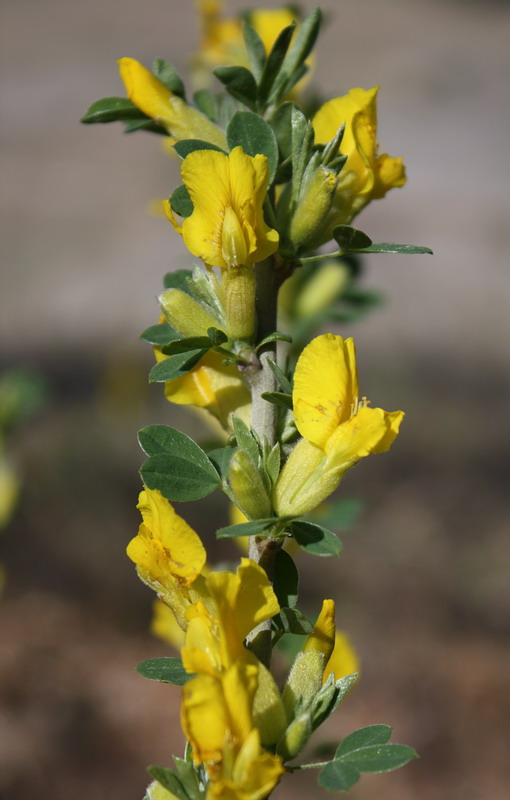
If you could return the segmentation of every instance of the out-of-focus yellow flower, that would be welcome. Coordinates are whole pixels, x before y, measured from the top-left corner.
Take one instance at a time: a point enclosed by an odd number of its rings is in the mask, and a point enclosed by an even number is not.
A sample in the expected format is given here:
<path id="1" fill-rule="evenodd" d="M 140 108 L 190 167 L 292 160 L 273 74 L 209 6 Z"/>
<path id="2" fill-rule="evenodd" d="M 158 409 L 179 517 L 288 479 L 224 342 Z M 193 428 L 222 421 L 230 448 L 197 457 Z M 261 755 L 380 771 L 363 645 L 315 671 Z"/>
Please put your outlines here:
<path id="1" fill-rule="evenodd" d="M 20 489 L 19 481 L 14 470 L 0 452 L 0 529 L 7 525 L 13 513 L 17 503 Z"/>
<path id="2" fill-rule="evenodd" d="M 226 148 L 226 141 L 224 133 L 197 109 L 189 105 L 181 98 L 174 94 L 157 78 L 137 60 L 125 57 L 118 60 L 120 75 L 125 85 L 128 99 L 144 113 L 166 129 L 174 141 L 193 138 L 207 141 L 221 148 Z"/>
<path id="3" fill-rule="evenodd" d="M 341 153 L 347 156 L 347 160 L 340 173 L 332 209 L 329 215 L 332 225 L 350 222 L 372 199 L 382 198 L 391 188 L 404 186 L 406 179 L 405 170 L 402 158 L 393 158 L 384 153 L 378 155 L 377 136 L 377 119 L 376 100 L 379 87 L 374 87 L 369 90 L 358 88 L 351 89 L 348 94 L 328 101 L 318 110 L 312 121 L 316 143 L 327 143 L 335 136 L 341 125 L 345 123 L 345 130 L 340 149 Z"/>
<path id="4" fill-rule="evenodd" d="M 180 626 L 185 629 L 187 624 L 185 616 L 186 608 L 204 595 L 204 579 L 201 573 L 206 561 L 206 553 L 200 538 L 186 522 L 174 510 L 170 503 L 159 491 L 146 488 L 140 493 L 137 507 L 141 512 L 143 521 L 136 536 L 128 544 L 127 555 L 136 564 L 139 578 L 157 592 L 159 597 L 172 609 Z"/>
<path id="5" fill-rule="evenodd" d="M 239 145 L 227 155 L 215 150 L 195 150 L 186 157 L 181 166 L 182 178 L 193 202 L 194 211 L 178 228 L 182 234 L 185 244 L 192 254 L 202 259 L 207 265 L 224 269 L 246 266 L 265 259 L 277 250 L 279 238 L 277 231 L 268 227 L 264 221 L 262 208 L 267 188 L 269 176 L 267 159 L 264 155 L 248 156 Z"/>
<path id="6" fill-rule="evenodd" d="M 211 79 L 211 70 L 218 66 L 229 66 L 238 65 L 249 68 L 250 64 L 244 43 L 242 31 L 242 22 L 240 18 L 227 18 L 223 16 L 224 3 L 213 0 L 198 0 L 197 5 L 201 17 L 202 33 L 199 52 L 194 57 L 192 61 L 195 84 L 200 88 L 208 86 Z M 299 20 L 290 8 L 283 7 L 274 9 L 255 8 L 248 13 L 248 19 L 263 43 L 266 55 L 270 52 L 280 32 L 294 21 L 299 24 Z M 298 90 L 302 88 L 309 77 L 308 73 L 297 85 Z M 308 66 L 313 63 L 313 55 L 307 61 Z M 292 93 L 296 94 L 296 87 Z"/>
<path id="7" fill-rule="evenodd" d="M 185 640 L 185 634 L 182 628 L 177 621 L 174 613 L 166 604 L 157 599 L 153 604 L 153 614 L 150 626 L 150 630 L 153 635 L 168 643 L 177 650 L 180 650 Z"/>
<path id="8" fill-rule="evenodd" d="M 252 709 L 257 686 L 257 669 L 252 664 L 236 663 L 219 676 L 200 675 L 187 682 L 183 689 L 183 699 L 181 716 L 183 729 L 192 745 L 195 764 L 204 764 L 210 780 L 206 800 L 264 800 L 278 782 L 284 771 L 281 759 L 263 750 L 260 744 L 259 732 L 252 721 Z"/>
<path id="9" fill-rule="evenodd" d="M 336 681 L 345 676 L 359 673 L 360 665 L 359 657 L 350 640 L 346 633 L 337 629 L 335 633 L 334 648 L 324 670 L 323 681 L 324 683 L 332 672 Z"/>
<path id="10" fill-rule="evenodd" d="M 239 371 L 234 365 L 224 365 L 224 356 L 209 350 L 192 369 L 180 377 L 165 383 L 164 393 L 168 401 L 181 405 L 189 405 L 206 410 L 217 419 L 225 430 L 231 430 L 231 417 L 234 413 L 249 424 L 251 417 L 251 397 L 250 392 Z M 158 362 L 168 357 L 158 348 L 153 348 Z"/>
<path id="11" fill-rule="evenodd" d="M 297 364 L 294 377 L 293 403 L 296 426 L 303 437 L 294 448 L 279 477 L 274 490 L 274 507 L 280 516 L 304 514 L 314 508 L 337 487 L 345 471 L 369 454 L 387 451 L 396 437 L 404 415 L 403 411 L 387 412 L 379 408 L 369 408 L 367 398 L 359 399 L 359 395 L 354 343 L 351 338 L 345 340 L 340 336 L 328 333 L 315 338 L 302 352 Z"/>

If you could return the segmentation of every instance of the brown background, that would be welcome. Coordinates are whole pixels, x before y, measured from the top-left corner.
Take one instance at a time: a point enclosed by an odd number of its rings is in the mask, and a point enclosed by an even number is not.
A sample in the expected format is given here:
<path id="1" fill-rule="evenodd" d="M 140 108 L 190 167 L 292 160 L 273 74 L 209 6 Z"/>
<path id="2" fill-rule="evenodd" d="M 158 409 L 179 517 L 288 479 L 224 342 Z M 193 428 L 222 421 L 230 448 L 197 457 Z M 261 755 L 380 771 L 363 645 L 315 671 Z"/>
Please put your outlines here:
<path id="1" fill-rule="evenodd" d="M 406 157 L 409 184 L 364 212 L 358 223 L 375 239 L 419 243 L 434 247 L 435 257 L 376 256 L 367 260 L 366 286 L 384 291 L 388 302 L 361 325 L 340 331 L 357 337 L 362 391 L 385 408 L 408 411 L 401 437 L 389 456 L 369 459 L 347 476 L 343 491 L 366 498 L 367 509 L 357 529 L 345 534 L 345 551 L 340 561 L 303 559 L 302 602 L 315 611 L 325 591 L 338 599 L 340 623 L 349 630 L 362 656 L 363 679 L 337 715 L 315 736 L 318 744 L 375 721 L 394 725 L 394 739 L 415 745 L 422 759 L 392 776 L 365 776 L 351 797 L 402 800 L 503 800 L 508 786 L 509 652 L 508 510 L 508 266 L 508 3 L 443 0 L 331 0 L 322 4 L 333 16 L 321 39 L 316 80 L 325 95 L 334 96 L 356 86 L 381 85 L 379 137 L 383 150 Z M 178 724 L 178 690 L 144 681 L 132 672 L 138 660 L 168 651 L 146 633 L 151 600 L 122 551 L 139 524 L 135 504 L 140 460 L 135 433 L 144 424 L 171 420 L 158 388 L 145 386 L 152 355 L 136 335 L 154 320 L 162 273 L 190 263 L 168 224 L 146 212 L 152 198 L 167 196 L 177 183 L 176 167 L 150 135 L 122 136 L 120 126 L 79 127 L 78 119 L 98 96 L 123 94 L 114 59 L 128 54 L 149 65 L 154 55 L 168 58 L 182 72 L 197 38 L 192 3 L 164 0 L 89 2 L 5 0 L 2 4 L 3 113 L 2 140 L 3 271 L 0 327 L 2 367 L 22 363 L 44 375 L 52 392 L 49 406 L 18 433 L 10 447 L 25 480 L 18 512 L 0 542 L 9 582 L 1 602 L 0 676 L 5 709 L 0 722 L 0 795 L 7 798 L 136 800 L 143 796 L 146 763 L 165 763 L 182 747 Z M 214 498 L 181 509 L 210 544 L 213 522 L 225 523 L 225 507 Z M 321 797 L 312 774 L 288 780 L 275 794 L 278 799 Z M 194 419 L 177 415 L 171 423 L 193 429 Z"/>

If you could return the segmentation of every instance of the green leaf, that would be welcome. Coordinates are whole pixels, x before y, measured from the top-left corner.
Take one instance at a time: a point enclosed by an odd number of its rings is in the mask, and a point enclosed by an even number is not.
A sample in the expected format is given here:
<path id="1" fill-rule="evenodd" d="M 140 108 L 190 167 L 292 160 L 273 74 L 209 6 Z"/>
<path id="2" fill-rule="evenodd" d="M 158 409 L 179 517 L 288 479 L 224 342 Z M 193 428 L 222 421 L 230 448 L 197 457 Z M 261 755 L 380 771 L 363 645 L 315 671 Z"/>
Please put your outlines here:
<path id="1" fill-rule="evenodd" d="M 124 133 L 129 134 L 141 130 L 147 131 L 161 135 L 168 136 L 168 133 L 165 128 L 160 125 L 153 120 L 149 118 L 147 119 L 128 121 L 124 121 Z"/>
<path id="2" fill-rule="evenodd" d="M 248 522 L 221 528 L 216 533 L 217 538 L 236 538 L 242 536 L 249 536 L 256 535 L 270 528 L 280 521 L 280 519 L 275 517 L 262 519 L 252 520 Z"/>
<path id="3" fill-rule="evenodd" d="M 297 202 L 306 168 L 310 163 L 314 138 L 314 131 L 312 126 L 298 107 L 293 106 L 291 114 L 292 140 L 292 203 Z"/>
<path id="4" fill-rule="evenodd" d="M 273 587 L 279 603 L 281 607 L 295 608 L 297 602 L 298 594 L 299 573 L 291 556 L 285 550 L 279 550 L 275 558 Z"/>
<path id="5" fill-rule="evenodd" d="M 288 633 L 298 635 L 308 635 L 312 633 L 314 629 L 312 622 L 300 611 L 296 608 L 281 607 L 279 614 L 274 617 L 273 622 L 275 628 L 283 634 Z"/>
<path id="6" fill-rule="evenodd" d="M 322 18 L 321 10 L 317 7 L 303 20 L 298 29 L 293 43 L 285 58 L 281 71 L 275 80 L 271 94 L 271 98 L 273 101 L 286 92 L 296 83 L 296 73 L 300 72 L 299 79 L 306 70 L 304 63 L 313 48 L 318 35 Z"/>
<path id="7" fill-rule="evenodd" d="M 429 247 L 401 244 L 378 243 L 380 244 L 372 244 L 371 246 L 349 250 L 349 252 L 356 253 L 379 253 L 402 254 L 433 254 L 433 251 Z"/>
<path id="8" fill-rule="evenodd" d="M 207 351 L 203 349 L 197 349 L 171 356 L 156 364 L 151 370 L 149 374 L 149 382 L 164 382 L 175 379 L 190 371 L 194 367 Z"/>
<path id="9" fill-rule="evenodd" d="M 333 761 L 326 765 L 321 772 L 318 781 L 320 786 L 331 791 L 348 791 L 361 777 L 360 773 L 354 766 L 338 761 Z"/>
<path id="10" fill-rule="evenodd" d="M 171 342 L 163 348 L 163 353 L 166 355 L 174 355 L 179 353 L 183 353 L 200 350 L 208 350 L 213 345 L 208 336 L 197 336 L 195 337 L 188 337 L 177 339 Z"/>
<path id="11" fill-rule="evenodd" d="M 194 296 L 191 287 L 192 271 L 188 270 L 176 270 L 165 274 L 163 281 L 163 285 L 165 289 L 174 288 L 182 291 L 191 296 Z"/>
<path id="12" fill-rule="evenodd" d="M 188 500 L 201 498 L 213 491 L 219 484 L 218 476 L 215 468 L 203 450 L 189 437 L 179 431 L 164 425 L 152 425 L 141 430 L 138 435 L 140 445 L 149 458 L 142 467 L 141 472 L 145 484 L 152 489 L 157 489 L 170 500 Z"/>
<path id="13" fill-rule="evenodd" d="M 173 146 L 178 155 L 183 159 L 191 153 L 197 150 L 212 150 L 224 153 L 224 151 L 219 147 L 207 141 L 198 139 L 182 139 L 174 144 Z"/>
<path id="14" fill-rule="evenodd" d="M 211 341 L 213 345 L 217 347 L 223 344 L 228 341 L 228 337 L 223 331 L 219 329 L 214 327 L 207 328 L 207 334 Z"/>
<path id="15" fill-rule="evenodd" d="M 274 341 L 283 341 L 288 343 L 292 343 L 292 336 L 278 331 L 276 331 L 264 337 L 256 346 L 256 352 L 265 345 Z"/>
<path id="16" fill-rule="evenodd" d="M 160 784 L 174 795 L 181 800 L 189 800 L 189 797 L 175 771 L 167 768 L 156 766 L 149 766 L 147 769 L 148 773 Z"/>
<path id="17" fill-rule="evenodd" d="M 391 737 L 392 729 L 390 726 L 382 724 L 375 724 L 357 730 L 347 736 L 338 747 L 335 754 L 335 759 L 360 748 L 376 744 L 386 744 Z"/>
<path id="18" fill-rule="evenodd" d="M 206 89 L 200 89 L 192 97 L 197 108 L 209 118 L 213 122 L 217 122 L 217 104 L 213 95 Z"/>
<path id="19" fill-rule="evenodd" d="M 266 392 L 261 394 L 261 397 L 268 402 L 283 408 L 292 410 L 293 406 L 292 399 L 292 395 L 280 392 Z"/>
<path id="20" fill-rule="evenodd" d="M 116 97 L 107 97 L 99 100 L 92 104 L 80 121 L 85 124 L 106 123 L 121 120 L 150 120 L 150 118 L 134 105 L 131 101 L 126 98 Z"/>
<path id="21" fill-rule="evenodd" d="M 139 674 L 148 679 L 155 681 L 182 686 L 193 676 L 184 671 L 181 658 L 161 657 L 159 658 L 153 658 L 143 661 L 137 665 L 136 670 Z"/>
<path id="22" fill-rule="evenodd" d="M 237 146 L 242 146 L 245 153 L 252 157 L 258 154 L 267 156 L 269 172 L 269 184 L 273 180 L 278 163 L 278 147 L 274 133 L 268 124 L 258 115 L 250 111 L 238 111 L 233 116 L 227 128 L 227 143 L 230 151 Z"/>
<path id="23" fill-rule="evenodd" d="M 226 446 L 228 447 L 218 448 L 208 453 L 208 457 L 216 469 L 222 480 L 226 480 L 228 475 L 228 471 L 231 459 L 236 450 L 234 447 Z"/>
<path id="24" fill-rule="evenodd" d="M 191 760 L 186 759 L 182 759 L 174 755 L 173 758 L 177 771 L 180 780 L 188 794 L 189 800 L 203 800 L 203 793 L 200 791 L 198 777 Z"/>
<path id="25" fill-rule="evenodd" d="M 232 422 L 233 432 L 239 447 L 247 452 L 256 468 L 259 464 L 259 447 L 250 429 L 240 418 L 235 415 L 232 415 Z"/>
<path id="26" fill-rule="evenodd" d="M 242 66 L 220 66 L 213 69 L 213 73 L 225 86 L 228 92 L 235 98 L 253 110 L 255 111 L 257 95 L 257 85 L 254 77 L 248 69 Z"/>
<path id="27" fill-rule="evenodd" d="M 175 189 L 170 198 L 170 203 L 172 210 L 180 216 L 186 218 L 192 214 L 194 209 L 193 203 L 187 189 L 183 184 Z"/>
<path id="28" fill-rule="evenodd" d="M 358 679 L 358 673 L 354 673 L 350 675 L 344 676 L 334 683 L 337 691 L 333 705 L 330 713 L 336 710 L 341 703 L 348 694 Z"/>
<path id="29" fill-rule="evenodd" d="M 287 159 L 292 153 L 292 113 L 293 109 L 298 107 L 293 102 L 287 101 L 278 107 L 271 120 L 271 126 L 275 134 L 281 156 L 281 160 Z"/>
<path id="30" fill-rule="evenodd" d="M 153 73 L 171 92 L 185 100 L 185 88 L 182 80 L 173 66 L 168 62 L 161 58 L 156 58 L 153 63 Z"/>
<path id="31" fill-rule="evenodd" d="M 291 532 L 301 548 L 310 553 L 319 556 L 339 555 L 342 549 L 342 544 L 336 534 L 314 523 L 302 521 L 295 521 L 290 524 Z"/>
<path id="32" fill-rule="evenodd" d="M 371 246 L 373 241 L 363 232 L 349 225 L 339 225 L 333 229 L 332 235 L 338 244 L 343 253 L 347 253 Z"/>
<path id="33" fill-rule="evenodd" d="M 281 457 L 280 443 L 279 445 L 278 441 L 270 451 L 265 459 L 265 468 L 270 479 L 272 488 L 276 482 L 280 471 Z"/>
<path id="34" fill-rule="evenodd" d="M 268 56 L 260 78 L 258 89 L 258 99 L 261 106 L 265 105 L 271 93 L 272 88 L 279 76 L 279 73 L 286 55 L 296 26 L 295 21 L 292 24 L 282 30 L 279 34 Z"/>
<path id="35" fill-rule="evenodd" d="M 249 60 L 252 71 L 257 81 L 260 80 L 266 59 L 266 55 L 264 45 L 261 39 L 253 27 L 248 20 L 244 20 L 243 25 L 243 34 Z"/>
<path id="36" fill-rule="evenodd" d="M 412 759 L 417 758 L 417 754 L 415 750 L 409 746 L 398 744 L 382 744 L 384 745 L 373 744 L 344 754 L 341 758 L 342 763 L 351 765 L 361 772 L 379 773 L 392 771 L 409 763 Z"/>
<path id="37" fill-rule="evenodd" d="M 290 382 L 283 372 L 280 368 L 272 358 L 267 358 L 267 362 L 276 378 L 277 383 L 280 389 L 286 394 L 292 394 L 292 387 Z"/>
<path id="38" fill-rule="evenodd" d="M 140 339 L 150 344 L 162 347 L 179 338 L 179 334 L 166 322 L 151 326 L 144 331 L 140 336 Z"/>

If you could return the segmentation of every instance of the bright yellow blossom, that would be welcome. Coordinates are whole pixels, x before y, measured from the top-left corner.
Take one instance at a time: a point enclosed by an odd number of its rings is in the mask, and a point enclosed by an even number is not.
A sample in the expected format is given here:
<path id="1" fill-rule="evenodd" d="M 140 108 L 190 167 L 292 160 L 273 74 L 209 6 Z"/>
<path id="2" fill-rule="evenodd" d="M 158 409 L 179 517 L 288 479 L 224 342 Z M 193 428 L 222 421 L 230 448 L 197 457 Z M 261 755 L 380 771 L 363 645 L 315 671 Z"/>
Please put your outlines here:
<path id="1" fill-rule="evenodd" d="M 324 683 L 332 672 L 336 681 L 345 676 L 359 673 L 360 665 L 359 657 L 350 640 L 347 634 L 337 629 L 335 635 L 334 648 L 324 670 L 323 681 Z"/>
<path id="2" fill-rule="evenodd" d="M 167 401 L 181 405 L 190 405 L 207 411 L 218 420 L 225 430 L 231 430 L 231 418 L 233 413 L 249 422 L 251 415 L 251 397 L 250 392 L 236 366 L 224 364 L 224 356 L 209 350 L 191 370 L 178 378 L 165 382 L 164 390 Z M 158 348 L 153 348 L 158 362 L 168 357 Z"/>
<path id="3" fill-rule="evenodd" d="M 210 780 L 206 800 L 264 800 L 277 783 L 284 771 L 281 759 L 263 750 L 261 746 L 259 733 L 253 722 L 252 709 L 257 687 L 257 670 L 255 666 L 237 662 L 219 676 L 199 675 L 184 686 L 181 716 L 182 726 L 192 746 L 195 764 L 204 764 Z"/>
<path id="4" fill-rule="evenodd" d="M 382 198 L 391 188 L 404 186 L 406 179 L 405 170 L 402 158 L 393 158 L 384 153 L 378 155 L 376 98 L 379 87 L 374 87 L 368 91 L 360 88 L 351 89 L 348 94 L 328 101 L 318 110 L 312 121 L 316 143 L 327 143 L 335 136 L 341 125 L 345 123 L 345 130 L 340 149 L 340 153 L 347 156 L 347 160 L 340 173 L 332 209 L 329 215 L 332 225 L 350 222 L 372 199 Z"/>
<path id="5" fill-rule="evenodd" d="M 200 538 L 186 522 L 174 510 L 170 503 L 159 491 L 146 488 L 140 494 L 137 508 L 141 511 L 143 521 L 136 536 L 128 544 L 127 555 L 136 565 L 139 576 L 143 581 L 157 592 L 159 597 L 171 608 L 182 628 L 186 627 L 185 611 L 187 606 L 203 596 L 204 579 L 201 573 L 206 561 L 206 553 Z"/>
<path id="6" fill-rule="evenodd" d="M 119 60 L 119 69 L 129 100 L 142 111 L 167 130 L 173 141 L 192 138 L 204 140 L 222 148 L 226 148 L 226 141 L 224 133 L 197 109 L 189 105 L 181 98 L 173 93 L 156 77 L 137 60 L 124 57 Z"/>
<path id="7" fill-rule="evenodd" d="M 268 227 L 264 221 L 262 208 L 270 175 L 265 155 L 248 156 L 239 145 L 227 155 L 215 150 L 195 150 L 184 159 L 181 168 L 182 179 L 192 199 L 194 208 L 193 213 L 184 220 L 180 228 L 185 244 L 192 254 L 202 259 L 207 265 L 224 269 L 249 265 L 267 258 L 277 250 L 279 238 L 276 231 Z"/>
<path id="8" fill-rule="evenodd" d="M 340 336 L 328 333 L 317 337 L 303 350 L 297 364 L 294 377 L 293 402 L 296 427 L 303 437 L 294 448 L 279 477 L 274 492 L 274 506 L 280 516 L 301 515 L 314 508 L 337 487 L 345 471 L 369 454 L 387 451 L 396 437 L 404 415 L 402 411 L 387 412 L 379 408 L 370 408 L 366 397 L 359 400 L 354 341 L 350 338 L 345 340 Z"/>

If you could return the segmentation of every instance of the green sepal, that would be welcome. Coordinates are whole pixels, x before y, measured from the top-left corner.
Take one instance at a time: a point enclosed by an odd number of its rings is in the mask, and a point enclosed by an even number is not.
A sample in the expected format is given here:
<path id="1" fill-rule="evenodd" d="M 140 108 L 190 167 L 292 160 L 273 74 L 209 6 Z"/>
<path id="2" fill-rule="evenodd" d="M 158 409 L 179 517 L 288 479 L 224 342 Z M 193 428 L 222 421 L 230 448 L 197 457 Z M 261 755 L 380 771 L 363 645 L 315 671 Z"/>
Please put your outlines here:
<path id="1" fill-rule="evenodd" d="M 278 78 L 296 26 L 295 22 L 293 22 L 279 33 L 267 58 L 259 81 L 258 90 L 258 100 L 261 107 L 265 106 L 272 92 L 273 87 Z"/>
<path id="2" fill-rule="evenodd" d="M 170 198 L 170 204 L 173 211 L 183 218 L 187 218 L 193 213 L 194 207 L 187 188 L 183 184 L 175 189 Z"/>
<path id="3" fill-rule="evenodd" d="M 209 494 L 220 485 L 217 471 L 203 450 L 189 437 L 181 432 L 164 425 L 152 425 L 139 431 L 138 437 L 141 447 L 149 457 L 139 470 L 143 481 L 150 489 L 157 489 L 170 501 L 185 501 L 199 499 Z"/>
<path id="4" fill-rule="evenodd" d="M 283 408 L 292 410 L 293 406 L 292 399 L 292 395 L 281 392 L 266 392 L 261 394 L 261 397 L 268 402 Z"/>
<path id="5" fill-rule="evenodd" d="M 237 442 L 238 447 L 246 451 L 250 457 L 255 467 L 259 465 L 260 457 L 260 452 L 258 444 L 250 428 L 238 417 L 234 414 L 232 417 L 233 434 Z"/>
<path id="6" fill-rule="evenodd" d="M 189 796 L 177 774 L 174 770 L 153 765 L 147 768 L 148 773 L 159 783 L 166 789 L 174 795 L 180 800 L 190 800 Z"/>
<path id="7" fill-rule="evenodd" d="M 194 93 L 193 100 L 197 108 L 209 118 L 212 122 L 217 123 L 217 101 L 208 89 L 201 89 Z"/>
<path id="8" fill-rule="evenodd" d="M 216 469 L 223 482 L 227 480 L 230 461 L 233 455 L 236 451 L 236 448 L 229 446 L 221 448 L 218 448 L 208 453 L 208 457 L 209 459 Z"/>
<path id="9" fill-rule="evenodd" d="M 241 102 L 252 110 L 256 110 L 257 86 L 254 76 L 246 67 L 240 66 L 220 66 L 213 69 L 213 73 L 224 85 L 227 90 L 233 97 Z"/>
<path id="10" fill-rule="evenodd" d="M 267 156 L 269 172 L 269 184 L 273 180 L 278 164 L 278 147 L 275 136 L 270 126 L 258 115 L 250 111 L 237 111 L 233 116 L 228 126 L 226 134 L 229 150 L 241 145 L 246 154 L 253 157 L 258 154 Z"/>
<path id="11" fill-rule="evenodd" d="M 190 800 L 203 800 L 204 796 L 203 792 L 201 791 L 197 774 L 194 768 L 192 758 L 188 758 L 182 759 L 174 755 L 172 757 L 179 777 L 188 794 Z"/>
<path id="12" fill-rule="evenodd" d="M 192 271 L 188 270 L 182 269 L 166 273 L 163 279 L 163 287 L 166 289 L 174 288 L 182 291 L 191 296 L 195 296 L 191 288 L 192 282 Z"/>
<path id="13" fill-rule="evenodd" d="M 80 121 L 85 124 L 106 123 L 117 121 L 140 120 L 148 120 L 152 119 L 145 114 L 127 98 L 117 97 L 107 97 L 94 102 L 87 111 Z"/>
<path id="14" fill-rule="evenodd" d="M 220 528 L 216 533 L 217 538 L 235 538 L 243 536 L 250 536 L 259 534 L 269 529 L 281 521 L 280 518 L 272 517 L 270 518 L 251 520 L 247 522 Z"/>
<path id="15" fill-rule="evenodd" d="M 257 81 L 260 80 L 266 59 L 266 55 L 264 45 L 260 37 L 249 21 L 246 18 L 243 22 L 243 35 L 248 57 L 252 71 Z"/>
<path id="16" fill-rule="evenodd" d="M 169 323 L 164 322 L 149 327 L 141 334 L 139 338 L 150 344 L 162 347 L 179 338 L 179 334 L 172 327 Z"/>
<path id="17" fill-rule="evenodd" d="M 149 382 L 166 382 L 180 377 L 188 372 L 194 367 L 207 351 L 206 349 L 194 349 L 186 352 L 182 352 L 165 359 L 165 360 L 157 363 L 151 370 L 149 374 Z"/>
<path id="18" fill-rule="evenodd" d="M 143 661 L 137 665 L 136 671 L 145 678 L 163 683 L 178 685 L 182 686 L 194 676 L 185 671 L 180 658 L 174 657 L 161 657 L 159 658 L 153 658 Z"/>
<path id="19" fill-rule="evenodd" d="M 292 111 L 297 107 L 292 101 L 287 101 L 278 107 L 272 118 L 270 123 L 275 135 L 278 145 L 282 161 L 288 158 L 292 155 Z"/>
<path id="20" fill-rule="evenodd" d="M 212 150 L 223 153 L 225 152 L 223 149 L 207 141 L 199 139 L 182 139 L 173 145 L 175 152 L 183 159 L 185 159 L 187 155 L 197 150 Z"/>
<path id="21" fill-rule="evenodd" d="M 185 87 L 183 82 L 176 70 L 169 62 L 161 58 L 156 58 L 153 63 L 152 71 L 156 78 L 174 94 L 185 100 Z"/>
<path id="22" fill-rule="evenodd" d="M 228 341 L 228 336 L 220 329 L 213 327 L 207 329 L 207 334 L 212 343 L 213 347 L 218 347 Z"/>
<path id="23" fill-rule="evenodd" d="M 279 550 L 275 556 L 273 588 L 281 608 L 285 607 L 291 609 L 296 607 L 298 596 L 299 574 L 291 555 L 284 550 Z"/>
<path id="24" fill-rule="evenodd" d="M 319 525 L 301 520 L 298 520 L 290 523 L 290 530 L 299 546 L 308 553 L 319 556 L 338 556 L 342 549 L 342 544 L 335 533 Z"/>
<path id="25" fill-rule="evenodd" d="M 279 475 L 281 462 L 281 453 L 280 444 L 277 442 L 267 454 L 264 454 L 264 467 L 270 480 L 272 489 L 275 484 Z"/>

